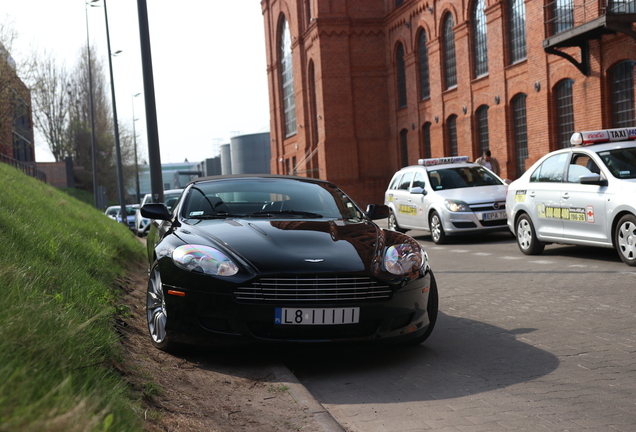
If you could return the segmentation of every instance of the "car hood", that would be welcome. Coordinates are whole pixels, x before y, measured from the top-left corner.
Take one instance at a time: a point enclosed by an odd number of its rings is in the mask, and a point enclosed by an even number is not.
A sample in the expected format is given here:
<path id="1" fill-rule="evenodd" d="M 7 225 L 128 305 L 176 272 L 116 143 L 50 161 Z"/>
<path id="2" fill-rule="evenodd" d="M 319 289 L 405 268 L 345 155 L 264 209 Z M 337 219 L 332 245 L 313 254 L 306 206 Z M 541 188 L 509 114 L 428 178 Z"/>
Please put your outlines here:
<path id="1" fill-rule="evenodd" d="M 184 224 L 177 234 L 187 243 L 202 244 L 221 244 L 237 255 L 248 261 L 259 273 L 279 273 L 292 272 L 296 273 L 337 272 L 368 272 L 375 261 L 377 240 L 385 235 L 376 225 L 366 222 L 347 222 L 340 220 L 297 220 L 226 219 L 197 221 L 193 224 Z"/>
<path id="2" fill-rule="evenodd" d="M 507 186 L 501 185 L 497 186 L 484 186 L 452 189 L 436 191 L 435 193 L 442 198 L 447 199 L 461 200 L 469 204 L 497 201 L 505 201 Z"/>

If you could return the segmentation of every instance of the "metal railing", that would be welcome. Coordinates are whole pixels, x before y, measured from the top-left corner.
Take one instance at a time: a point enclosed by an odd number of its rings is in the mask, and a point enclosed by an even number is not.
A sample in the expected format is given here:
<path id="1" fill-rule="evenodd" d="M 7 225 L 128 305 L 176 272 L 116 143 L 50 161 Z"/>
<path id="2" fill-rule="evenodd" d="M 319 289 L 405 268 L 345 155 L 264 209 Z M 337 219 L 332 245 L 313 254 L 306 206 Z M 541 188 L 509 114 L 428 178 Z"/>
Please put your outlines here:
<path id="1" fill-rule="evenodd" d="M 545 35 L 549 37 L 559 33 L 584 24 L 605 15 L 636 14 L 636 0 L 554 0 L 544 5 L 545 29 Z"/>
<path id="2" fill-rule="evenodd" d="M 4 154 L 0 153 L 0 162 L 10 165 L 20 170 L 24 173 L 41 181 L 47 183 L 47 178 L 45 173 L 38 170 L 34 166 L 17 160 Z"/>

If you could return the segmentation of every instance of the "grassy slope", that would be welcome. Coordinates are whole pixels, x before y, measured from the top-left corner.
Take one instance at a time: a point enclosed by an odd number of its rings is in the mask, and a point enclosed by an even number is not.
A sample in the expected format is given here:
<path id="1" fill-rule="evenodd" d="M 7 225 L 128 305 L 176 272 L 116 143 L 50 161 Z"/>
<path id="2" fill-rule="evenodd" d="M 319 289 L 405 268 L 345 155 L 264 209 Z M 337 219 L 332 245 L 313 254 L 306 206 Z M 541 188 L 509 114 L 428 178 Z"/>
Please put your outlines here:
<path id="1" fill-rule="evenodd" d="M 117 293 L 113 288 L 116 279 L 125 273 L 126 263 L 143 258 L 143 248 L 126 227 L 115 222 L 91 207 L 0 162 L 0 326 L 0 431 L 135 431 L 143 429 L 134 407 L 139 405 L 131 396 L 122 378 L 112 368 L 120 356 L 120 347 L 113 320 L 117 307 Z"/>

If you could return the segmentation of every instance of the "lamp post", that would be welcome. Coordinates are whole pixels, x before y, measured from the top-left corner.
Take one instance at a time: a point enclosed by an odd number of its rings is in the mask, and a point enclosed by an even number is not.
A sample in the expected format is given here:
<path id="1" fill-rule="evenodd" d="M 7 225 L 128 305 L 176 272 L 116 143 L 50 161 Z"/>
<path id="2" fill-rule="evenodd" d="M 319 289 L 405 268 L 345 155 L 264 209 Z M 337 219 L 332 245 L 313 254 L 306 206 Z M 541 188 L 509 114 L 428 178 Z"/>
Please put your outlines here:
<path id="1" fill-rule="evenodd" d="M 118 192 L 120 207 L 120 213 L 122 217 L 122 223 L 128 227 L 124 190 L 122 166 L 120 142 L 118 123 L 114 83 L 112 61 L 112 56 L 110 42 L 108 21 L 107 6 L 106 0 L 103 0 L 107 41 L 110 78 L 111 95 L 113 108 L 114 134 L 116 151 L 116 160 L 117 176 Z"/>
<path id="2" fill-rule="evenodd" d="M 90 4 L 99 0 L 92 0 L 89 2 L 85 2 L 85 19 L 86 23 L 87 45 L 88 70 L 89 84 L 90 113 L 91 119 L 91 144 L 92 160 L 93 182 L 94 204 L 95 208 L 99 209 L 101 201 L 98 196 L 98 181 L 97 172 L 96 147 L 94 113 L 93 85 L 92 78 L 92 67 L 88 19 L 88 6 L 94 7 L 96 5 Z"/>
<path id="3" fill-rule="evenodd" d="M 135 98 L 141 95 L 141 93 L 137 93 L 132 96 L 132 103 L 133 125 L 133 133 L 134 153 L 135 165 L 136 185 L 136 189 L 137 203 L 141 203 L 140 193 L 139 172 L 138 159 L 136 137 L 136 132 L 135 125 L 135 121 L 139 119 L 135 118 L 134 109 L 134 98 Z"/>

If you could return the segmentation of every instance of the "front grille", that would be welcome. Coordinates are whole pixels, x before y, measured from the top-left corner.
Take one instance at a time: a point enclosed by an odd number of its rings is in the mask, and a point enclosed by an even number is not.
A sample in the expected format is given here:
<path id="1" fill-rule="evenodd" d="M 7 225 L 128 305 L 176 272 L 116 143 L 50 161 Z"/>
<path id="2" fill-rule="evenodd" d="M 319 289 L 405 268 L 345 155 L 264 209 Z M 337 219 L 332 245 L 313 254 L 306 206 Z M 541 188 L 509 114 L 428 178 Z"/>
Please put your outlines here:
<path id="1" fill-rule="evenodd" d="M 504 210 L 506 209 L 505 202 L 494 202 L 476 203 L 470 205 L 470 209 L 474 212 L 482 212 L 489 211 Z"/>
<path id="2" fill-rule="evenodd" d="M 351 302 L 384 300 L 391 298 L 392 291 L 388 285 L 382 284 L 368 277 L 342 276 L 300 276 L 296 277 L 263 277 L 253 282 L 250 286 L 240 287 L 234 290 L 234 298 L 238 301 L 281 302 L 300 303 Z"/>

